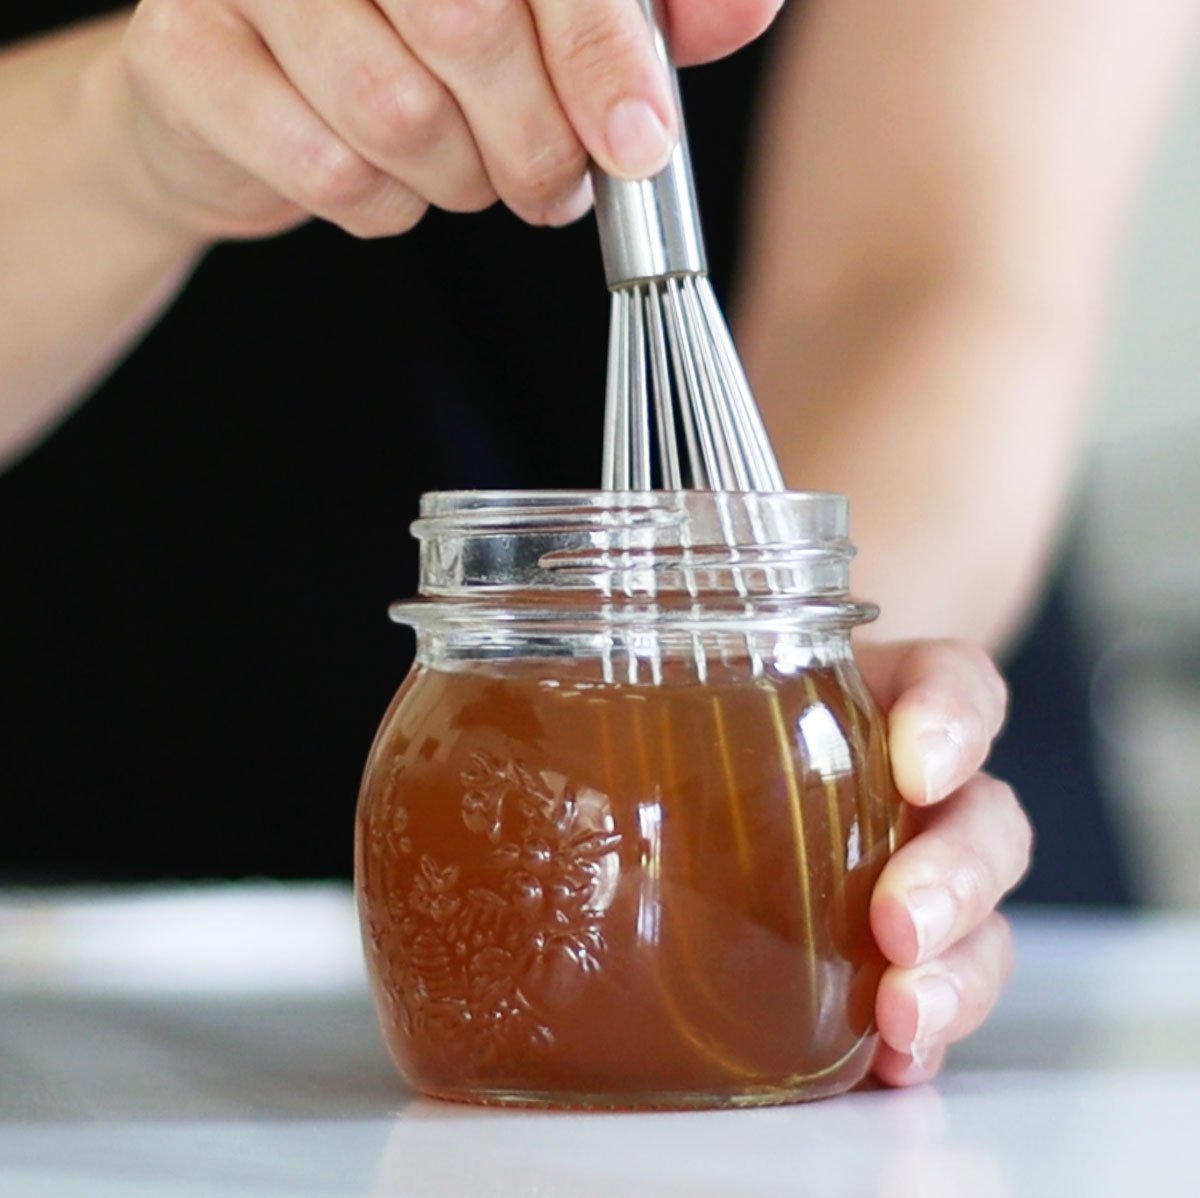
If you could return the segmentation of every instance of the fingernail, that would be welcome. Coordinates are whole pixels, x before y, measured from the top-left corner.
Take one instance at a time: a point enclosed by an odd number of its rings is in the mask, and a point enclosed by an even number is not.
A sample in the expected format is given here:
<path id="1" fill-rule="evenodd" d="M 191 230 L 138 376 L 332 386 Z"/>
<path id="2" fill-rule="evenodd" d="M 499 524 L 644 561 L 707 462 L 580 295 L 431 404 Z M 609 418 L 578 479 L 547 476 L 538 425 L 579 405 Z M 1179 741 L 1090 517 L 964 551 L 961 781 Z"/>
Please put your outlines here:
<path id="1" fill-rule="evenodd" d="M 936 1034 L 948 1028 L 958 1013 L 959 1003 L 958 992 L 948 979 L 941 975 L 932 974 L 919 978 L 914 985 L 917 1016 L 913 1042 L 915 1056 L 917 1044 L 923 1046 L 927 1052 Z"/>
<path id="2" fill-rule="evenodd" d="M 586 174 L 575 189 L 545 211 L 545 221 L 548 225 L 558 227 L 570 224 L 579 219 L 591 208 L 593 201 L 593 192 L 590 178 Z"/>
<path id="3" fill-rule="evenodd" d="M 909 1051 L 917 1077 L 921 1079 L 928 1079 L 936 1072 L 941 1048 L 938 1044 L 932 1041 L 915 1041 Z"/>
<path id="4" fill-rule="evenodd" d="M 607 118 L 606 133 L 610 155 L 618 172 L 631 178 L 647 178 L 659 172 L 666 164 L 674 147 L 674 142 L 667 128 L 649 103 L 639 99 L 627 99 L 621 101 L 612 108 Z"/>
<path id="5" fill-rule="evenodd" d="M 932 1047 L 931 1043 L 914 1040 L 909 1052 L 913 1065 L 919 1074 L 923 1076 L 929 1073 L 928 1060 Z"/>
<path id="6" fill-rule="evenodd" d="M 926 803 L 938 802 L 948 794 L 959 770 L 963 748 L 961 735 L 951 725 L 936 731 L 922 733 L 917 740 L 917 748 L 922 770 Z"/>
<path id="7" fill-rule="evenodd" d="M 910 891 L 907 897 L 907 906 L 916 934 L 918 960 L 924 960 L 931 956 L 949 935 L 955 923 L 956 909 L 954 899 L 949 890 L 941 886 L 924 886 Z"/>

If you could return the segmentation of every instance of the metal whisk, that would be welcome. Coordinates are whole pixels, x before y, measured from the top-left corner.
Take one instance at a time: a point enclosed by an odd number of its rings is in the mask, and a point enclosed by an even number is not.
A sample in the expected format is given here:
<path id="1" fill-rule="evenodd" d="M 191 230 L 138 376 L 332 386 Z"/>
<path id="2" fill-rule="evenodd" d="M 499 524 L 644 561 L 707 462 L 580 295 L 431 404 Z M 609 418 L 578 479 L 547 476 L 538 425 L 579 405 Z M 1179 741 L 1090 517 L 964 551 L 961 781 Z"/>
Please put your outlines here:
<path id="1" fill-rule="evenodd" d="M 696 489 L 720 491 L 782 491 L 782 476 L 727 325 L 708 278 L 690 157 L 680 118 L 681 140 L 665 170 L 651 180 L 628 182 L 593 171 L 601 246 L 612 303 L 602 482 L 605 490 Z M 663 30 L 659 0 L 639 0 L 653 31 L 659 54 L 670 72 L 677 108 L 681 112 L 678 83 Z"/>

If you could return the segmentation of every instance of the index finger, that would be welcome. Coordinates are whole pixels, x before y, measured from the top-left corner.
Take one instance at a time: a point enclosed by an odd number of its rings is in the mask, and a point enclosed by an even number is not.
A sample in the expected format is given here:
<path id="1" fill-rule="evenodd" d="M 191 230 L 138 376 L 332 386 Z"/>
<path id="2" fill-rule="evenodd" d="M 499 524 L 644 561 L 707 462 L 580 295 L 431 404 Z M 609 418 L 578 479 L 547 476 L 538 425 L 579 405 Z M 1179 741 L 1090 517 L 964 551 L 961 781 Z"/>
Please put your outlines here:
<path id="1" fill-rule="evenodd" d="M 895 782 L 903 798 L 917 805 L 930 805 L 950 795 L 979 770 L 1003 724 L 1007 707 L 1007 689 L 991 658 L 979 647 L 965 642 L 946 640 L 883 646 L 868 645 L 858 648 L 857 658 L 866 681 L 887 716 L 889 748 Z"/>
<path id="2" fill-rule="evenodd" d="M 671 55 L 677 65 L 707 61 L 727 55 L 763 32 L 780 9 L 783 0 L 731 0 L 702 4 L 685 0 L 528 0 L 536 20 L 543 56 L 556 91 L 571 122 L 593 159 L 608 173 L 630 179 L 650 177 L 664 167 L 679 136 L 678 118 L 668 74 L 659 60 L 647 21 L 647 9 L 656 9 L 669 36 Z"/>
<path id="3" fill-rule="evenodd" d="M 784 0 L 722 0 L 718 3 L 697 3 L 693 0 L 669 0 L 667 6 L 673 56 L 678 67 L 711 61 L 732 53 L 764 32 L 781 10 Z"/>
<path id="4" fill-rule="evenodd" d="M 657 54 L 653 36 L 638 0 L 539 0 L 530 0 L 545 61 L 556 91 L 571 122 L 593 159 L 608 173 L 625 178 L 646 178 L 665 167 L 678 136 L 678 121 L 668 72 Z"/>

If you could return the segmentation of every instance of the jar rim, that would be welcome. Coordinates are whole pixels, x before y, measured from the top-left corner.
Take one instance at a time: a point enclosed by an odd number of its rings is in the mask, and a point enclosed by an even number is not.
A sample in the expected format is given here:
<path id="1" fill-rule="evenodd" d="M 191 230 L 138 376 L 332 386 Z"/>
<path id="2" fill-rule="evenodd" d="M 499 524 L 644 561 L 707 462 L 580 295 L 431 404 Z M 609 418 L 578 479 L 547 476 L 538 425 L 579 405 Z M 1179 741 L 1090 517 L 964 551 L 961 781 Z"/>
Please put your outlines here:
<path id="1" fill-rule="evenodd" d="M 422 493 L 418 518 L 410 527 L 418 540 L 437 531 L 442 523 L 460 521 L 475 527 L 508 519 L 521 523 L 563 518 L 574 521 L 599 520 L 606 515 L 618 515 L 627 520 L 636 520 L 639 514 L 661 513 L 665 517 L 682 521 L 721 506 L 753 506 L 759 510 L 787 514 L 794 534 L 804 539 L 847 536 L 848 500 L 841 493 L 821 491 L 738 492 L 688 489 L 673 490 L 623 491 L 591 489 L 461 489 Z"/>
<path id="2" fill-rule="evenodd" d="M 844 495 L 828 492 L 525 490 L 459 491 L 425 493 L 412 531 L 421 544 L 420 599 L 392 606 L 393 619 L 412 624 L 503 617 L 542 620 L 558 608 L 557 619 L 579 620 L 586 605 L 603 607 L 606 624 L 626 618 L 642 623 L 651 609 L 665 621 L 755 619 L 854 624 L 873 617 L 872 606 L 853 602 L 848 593 L 848 566 L 854 550 L 848 538 L 848 504 Z"/>

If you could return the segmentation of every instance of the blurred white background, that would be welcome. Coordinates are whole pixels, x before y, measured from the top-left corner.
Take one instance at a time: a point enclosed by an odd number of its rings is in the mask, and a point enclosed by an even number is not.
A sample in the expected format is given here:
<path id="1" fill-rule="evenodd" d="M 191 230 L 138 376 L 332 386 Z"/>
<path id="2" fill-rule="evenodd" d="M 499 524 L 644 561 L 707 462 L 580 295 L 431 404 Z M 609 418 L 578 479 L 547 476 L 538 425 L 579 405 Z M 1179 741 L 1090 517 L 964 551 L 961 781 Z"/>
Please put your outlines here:
<path id="1" fill-rule="evenodd" d="M 1071 594 L 1098 662 L 1092 684 L 1093 715 L 1100 733 L 1100 765 L 1132 848 L 1140 897 L 1147 902 L 1200 907 L 1200 176 L 1200 68 L 1193 75 L 1140 204 L 1119 287 L 1111 339 L 1101 376 L 1080 502 L 1081 545 L 1070 575 Z"/>

